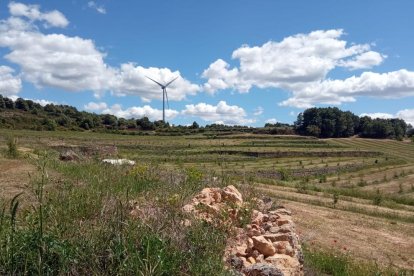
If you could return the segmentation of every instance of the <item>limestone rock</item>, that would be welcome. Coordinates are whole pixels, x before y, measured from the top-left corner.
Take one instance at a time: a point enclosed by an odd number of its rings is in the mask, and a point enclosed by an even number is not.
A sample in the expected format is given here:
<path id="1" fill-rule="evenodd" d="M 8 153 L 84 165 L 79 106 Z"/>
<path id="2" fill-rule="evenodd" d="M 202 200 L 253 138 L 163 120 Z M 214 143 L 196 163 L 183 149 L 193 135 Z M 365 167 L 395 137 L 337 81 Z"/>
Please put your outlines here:
<path id="1" fill-rule="evenodd" d="M 270 256 L 276 253 L 276 250 L 273 245 L 272 242 L 268 241 L 265 237 L 261 236 L 256 236 L 252 238 L 254 244 L 254 248 L 256 249 L 265 256 Z"/>
<path id="2" fill-rule="evenodd" d="M 284 276 L 284 275 L 279 269 L 274 266 L 268 264 L 262 263 L 259 264 L 257 263 L 244 269 L 243 272 L 246 276 Z"/>

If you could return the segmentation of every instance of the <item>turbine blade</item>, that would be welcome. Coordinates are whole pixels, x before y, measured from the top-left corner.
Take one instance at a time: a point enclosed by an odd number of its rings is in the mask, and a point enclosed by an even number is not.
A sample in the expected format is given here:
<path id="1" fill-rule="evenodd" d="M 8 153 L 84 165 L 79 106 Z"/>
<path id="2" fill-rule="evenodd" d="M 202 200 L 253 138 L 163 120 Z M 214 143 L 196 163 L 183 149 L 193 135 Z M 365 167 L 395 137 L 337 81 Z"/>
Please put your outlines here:
<path id="1" fill-rule="evenodd" d="M 165 88 L 166 99 L 167 101 L 167 108 L 170 109 L 169 107 L 169 103 L 167 91 Z"/>
<path id="2" fill-rule="evenodd" d="M 176 80 L 179 76 L 178 76 L 172 80 L 165 85 L 165 87 L 166 87 Z"/>
<path id="3" fill-rule="evenodd" d="M 164 85 L 162 85 L 162 84 L 147 76 L 145 76 L 145 77 L 158 84 L 159 86 L 164 87 Z"/>

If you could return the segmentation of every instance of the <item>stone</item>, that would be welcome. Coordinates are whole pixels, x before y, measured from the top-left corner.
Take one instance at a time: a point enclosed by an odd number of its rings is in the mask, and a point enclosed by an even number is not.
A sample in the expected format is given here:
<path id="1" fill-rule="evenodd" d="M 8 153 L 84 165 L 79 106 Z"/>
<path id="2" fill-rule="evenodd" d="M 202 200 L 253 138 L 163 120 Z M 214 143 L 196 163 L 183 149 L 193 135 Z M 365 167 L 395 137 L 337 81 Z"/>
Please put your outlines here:
<path id="1" fill-rule="evenodd" d="M 260 236 L 262 234 L 261 232 L 261 228 L 256 224 L 250 224 L 252 225 L 247 225 L 246 230 L 247 228 L 247 235 L 250 237 L 256 236 Z"/>
<path id="2" fill-rule="evenodd" d="M 102 162 L 106 164 L 117 165 L 130 165 L 132 166 L 136 164 L 136 162 L 132 160 L 124 159 L 103 159 Z"/>
<path id="3" fill-rule="evenodd" d="M 279 218 L 277 222 L 279 227 L 280 226 L 287 224 L 291 224 L 292 222 L 290 219 L 286 218 Z"/>
<path id="4" fill-rule="evenodd" d="M 276 253 L 276 250 L 273 245 L 270 241 L 266 240 L 266 238 L 262 236 L 253 236 L 252 239 L 254 244 L 254 248 L 256 249 L 265 256 L 270 256 Z"/>
<path id="5" fill-rule="evenodd" d="M 264 258 L 265 259 L 263 254 L 259 254 L 261 255 L 257 256 L 256 261 L 256 263 L 264 262 Z"/>
<path id="6" fill-rule="evenodd" d="M 272 222 L 277 222 L 277 220 L 278 220 L 280 216 L 277 214 L 272 214 L 269 216 L 269 220 Z"/>
<path id="7" fill-rule="evenodd" d="M 251 264 L 255 264 L 256 262 L 255 258 L 254 258 L 251 256 L 247 258 L 247 261 L 251 263 Z"/>
<path id="8" fill-rule="evenodd" d="M 262 227 L 265 231 L 269 231 L 273 226 L 271 222 L 266 222 Z"/>
<path id="9" fill-rule="evenodd" d="M 242 262 L 243 263 L 243 267 L 247 267 L 251 265 L 251 263 L 247 261 L 248 260 L 244 257 L 240 257 L 240 259 Z"/>
<path id="10" fill-rule="evenodd" d="M 251 254 L 252 257 L 255 258 L 256 258 L 260 255 L 259 251 L 255 250 L 253 250 Z"/>
<path id="11" fill-rule="evenodd" d="M 188 213 L 194 211 L 194 206 L 192 204 L 188 204 L 184 206 L 183 207 L 183 211 L 188 212 Z"/>
<path id="12" fill-rule="evenodd" d="M 272 242 L 283 241 L 290 241 L 291 239 L 291 237 L 287 234 L 265 234 L 264 237 L 265 238 L 268 240 Z"/>
<path id="13" fill-rule="evenodd" d="M 243 260 L 240 258 L 235 256 L 231 256 L 229 262 L 231 267 L 237 270 L 239 270 L 243 268 Z"/>
<path id="14" fill-rule="evenodd" d="M 274 211 L 278 214 L 291 216 L 292 214 L 290 213 L 292 212 L 284 208 L 280 208 L 278 209 L 277 209 Z"/>
<path id="15" fill-rule="evenodd" d="M 253 240 L 249 237 L 248 236 L 247 243 L 247 248 L 248 250 L 252 250 L 254 246 Z"/>
<path id="16" fill-rule="evenodd" d="M 242 196 L 240 192 L 232 185 L 230 185 L 222 189 L 222 194 L 225 199 L 230 201 L 238 205 L 241 205 L 243 202 Z"/>
<path id="17" fill-rule="evenodd" d="M 241 244 L 243 245 L 236 246 L 235 251 L 236 249 L 236 256 L 241 256 L 245 257 L 247 255 L 246 252 L 247 248 L 248 248 L 246 244 Z"/>
<path id="18" fill-rule="evenodd" d="M 243 273 L 247 276 L 284 276 L 284 274 L 277 268 L 268 264 L 261 263 L 259 264 L 255 264 L 251 266 L 247 267 L 243 269 Z"/>
<path id="19" fill-rule="evenodd" d="M 283 254 L 275 254 L 275 255 L 265 258 L 265 262 L 269 263 L 279 268 L 286 276 L 289 275 L 304 275 L 302 274 L 301 273 L 301 266 L 298 260 L 290 256 Z"/>
<path id="20" fill-rule="evenodd" d="M 285 233 L 294 232 L 294 230 L 292 226 L 287 224 L 284 225 L 283 225 L 279 228 L 278 232 L 281 233 Z"/>
<path id="21" fill-rule="evenodd" d="M 273 243 L 274 247 L 275 247 L 278 254 L 285 254 L 293 257 L 294 253 L 294 251 L 292 247 L 288 241 L 281 241 Z"/>
<path id="22" fill-rule="evenodd" d="M 271 233 L 276 234 L 274 233 L 278 233 L 280 228 L 278 227 L 272 226 L 268 231 Z"/>
<path id="23" fill-rule="evenodd" d="M 252 224 L 254 224 L 261 225 L 263 222 L 264 216 L 262 212 L 255 210 L 253 210 L 252 216 L 253 220 L 252 218 Z"/>
<path id="24" fill-rule="evenodd" d="M 63 151 L 65 152 L 60 153 L 59 158 L 60 160 L 65 161 L 76 161 L 80 159 L 78 154 L 74 152 L 75 151 L 68 149 L 70 150 Z"/>

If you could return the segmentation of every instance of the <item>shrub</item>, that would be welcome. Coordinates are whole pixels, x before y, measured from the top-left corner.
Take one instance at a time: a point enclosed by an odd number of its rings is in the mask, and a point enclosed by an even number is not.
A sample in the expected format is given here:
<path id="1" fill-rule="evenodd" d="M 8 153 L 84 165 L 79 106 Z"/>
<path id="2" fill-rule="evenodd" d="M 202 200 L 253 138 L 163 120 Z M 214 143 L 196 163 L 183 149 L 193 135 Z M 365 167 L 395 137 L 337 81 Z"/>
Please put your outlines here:
<path id="1" fill-rule="evenodd" d="M 278 168 L 278 172 L 282 181 L 289 181 L 291 178 L 291 174 L 289 170 L 284 168 L 280 168 L 279 170 Z"/>
<path id="2" fill-rule="evenodd" d="M 7 156 L 10 158 L 17 158 L 19 154 L 18 152 L 17 143 L 17 139 L 11 136 L 7 138 Z"/>

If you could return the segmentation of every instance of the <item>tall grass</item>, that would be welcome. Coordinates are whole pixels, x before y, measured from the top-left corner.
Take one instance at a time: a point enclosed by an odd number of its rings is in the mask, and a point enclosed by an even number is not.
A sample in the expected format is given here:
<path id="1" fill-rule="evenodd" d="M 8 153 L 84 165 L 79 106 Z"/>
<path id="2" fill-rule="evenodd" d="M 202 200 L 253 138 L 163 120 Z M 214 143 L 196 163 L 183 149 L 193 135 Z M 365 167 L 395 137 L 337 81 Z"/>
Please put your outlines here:
<path id="1" fill-rule="evenodd" d="M 126 167 L 111 167 L 96 162 L 80 163 L 63 163 L 40 157 L 38 163 L 38 177 L 33 180 L 33 195 L 38 200 L 29 208 L 18 209 L 19 197 L 10 202 L 11 209 L 2 208 L 0 223 L 0 275 L 56 275 L 67 274 L 100 275 L 208 275 L 213 271 L 219 275 L 227 275 L 222 259 L 227 233 L 226 229 L 215 228 L 202 222 L 193 221 L 191 226 L 183 226 L 181 222 L 189 216 L 181 211 L 181 205 L 208 183 L 204 173 L 195 169 L 166 172 L 162 172 L 156 164 L 141 164 L 145 169 L 132 170 Z M 64 176 L 64 180 L 52 182 L 47 177 L 47 168 L 54 170 Z M 138 218 L 130 215 L 130 200 L 136 201 L 142 214 Z"/>
<path id="2" fill-rule="evenodd" d="M 9 158 L 16 158 L 20 155 L 19 154 L 17 146 L 17 138 L 16 138 L 12 136 L 8 136 L 6 139 L 7 148 L 6 155 Z"/>
<path id="3" fill-rule="evenodd" d="M 306 265 L 308 270 L 312 271 L 316 275 L 348 276 L 370 276 L 391 275 L 404 276 L 413 275 L 414 270 L 410 271 L 389 266 L 390 267 L 381 267 L 374 262 L 356 260 L 346 253 L 340 252 L 336 249 L 329 250 L 329 251 L 313 248 L 308 245 L 303 245 L 303 251 Z"/>

